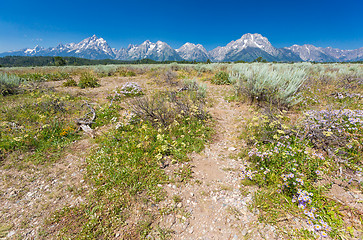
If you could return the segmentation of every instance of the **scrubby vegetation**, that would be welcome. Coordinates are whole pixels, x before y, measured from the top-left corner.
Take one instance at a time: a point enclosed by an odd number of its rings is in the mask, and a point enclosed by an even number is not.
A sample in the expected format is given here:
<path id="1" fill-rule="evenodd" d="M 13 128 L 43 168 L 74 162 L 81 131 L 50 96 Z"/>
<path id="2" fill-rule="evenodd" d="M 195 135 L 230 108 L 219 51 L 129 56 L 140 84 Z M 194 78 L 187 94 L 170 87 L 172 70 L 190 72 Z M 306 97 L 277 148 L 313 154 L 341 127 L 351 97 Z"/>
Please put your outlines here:
<path id="1" fill-rule="evenodd" d="M 1 95 L 7 95 L 14 94 L 19 90 L 20 86 L 23 81 L 22 79 L 15 75 L 12 75 L 0 73 L 0 91 Z"/>
<path id="2" fill-rule="evenodd" d="M 296 103 L 296 94 L 299 89 L 299 104 L 290 112 L 277 110 L 273 105 L 267 108 L 258 110 L 258 114 L 247 122 L 245 134 L 251 148 L 242 155 L 249 160 L 249 165 L 243 169 L 243 184 L 257 184 L 261 190 L 255 196 L 255 207 L 259 208 L 266 221 L 275 223 L 294 237 L 302 236 L 306 238 L 329 237 L 336 239 L 353 238 L 360 235 L 359 229 L 361 225 L 360 210 L 348 207 L 356 224 L 346 223 L 344 212 L 347 206 L 338 201 L 334 201 L 328 194 L 330 188 L 339 181 L 338 176 L 348 182 L 348 190 L 357 189 L 361 192 L 363 187 L 359 176 L 362 171 L 363 130 L 362 99 L 357 95 L 363 88 L 363 84 L 356 84 L 362 76 L 361 68 L 334 68 L 330 66 L 312 66 L 305 63 L 302 67 L 304 73 L 299 73 L 297 81 L 289 91 L 292 95 L 293 103 L 288 98 L 284 98 L 285 106 L 294 106 L 286 104 Z M 302 225 L 294 232 L 278 223 L 278 219 L 292 216 L 299 216 Z M 346 91 L 349 84 L 354 84 L 347 99 L 340 97 L 344 102 L 344 109 L 334 92 Z M 310 82 L 302 86 L 303 80 L 301 76 L 308 77 Z M 284 78 L 294 80 L 292 72 L 287 71 L 291 77 Z M 279 89 L 276 93 L 282 95 L 285 89 Z M 325 76 L 333 76 L 327 82 Z M 314 87 L 310 84 L 314 78 Z M 279 66 L 270 66 L 279 69 Z M 337 171 L 341 173 L 334 176 Z"/>
<path id="3" fill-rule="evenodd" d="M 229 74 L 227 72 L 221 71 L 217 73 L 216 73 L 214 77 L 213 77 L 211 81 L 213 84 L 222 85 L 227 84 L 225 85 L 231 84 L 230 77 L 229 79 Z"/>
<path id="4" fill-rule="evenodd" d="M 84 72 L 83 74 L 82 72 L 78 85 L 81 88 L 92 88 L 99 87 L 100 85 L 97 78 L 91 73 L 89 72 Z"/>
<path id="5" fill-rule="evenodd" d="M 251 64 L 250 66 L 246 65 L 237 65 L 232 68 L 231 76 L 236 84 L 238 93 L 247 96 L 250 100 L 260 102 L 266 102 L 271 105 L 276 105 L 280 107 L 289 107 L 296 104 L 301 100 L 298 95 L 300 89 L 306 78 L 306 72 L 302 69 L 293 68 L 287 65 L 271 65 Z"/>
<path id="6" fill-rule="evenodd" d="M 195 179 L 192 166 L 193 158 L 212 142 L 227 138 L 223 132 L 212 138 L 215 125 L 220 123 L 218 115 L 222 109 L 218 109 L 213 105 L 217 100 L 221 104 L 236 104 L 236 111 L 243 111 L 243 118 L 237 120 L 241 130 L 233 137 L 245 147 L 237 149 L 232 159 L 243 166 L 240 172 L 241 195 L 252 194 L 249 210 L 257 214 L 260 222 L 274 225 L 279 233 L 287 239 L 353 239 L 362 236 L 362 217 L 359 201 L 354 205 L 331 192 L 334 185 L 339 191 L 353 193 L 359 197 L 363 196 L 362 172 L 363 162 L 363 67 L 359 64 L 312 64 L 308 63 L 288 64 L 254 63 L 212 64 L 173 64 L 167 65 L 117 65 L 78 67 L 14 68 L 2 69 L 0 73 L 0 162 L 2 171 L 20 172 L 25 169 L 42 166 L 50 169 L 63 161 L 66 155 L 80 150 L 75 145 L 82 140 L 88 148 L 80 155 L 85 159 L 82 184 L 90 187 L 84 192 L 73 190 L 69 192 L 85 199 L 82 203 L 69 205 L 66 201 L 60 209 L 53 209 L 44 222 L 38 235 L 43 238 L 112 239 L 173 238 L 172 232 L 159 225 L 163 216 L 173 213 L 187 217 L 173 208 L 162 208 L 160 204 L 169 199 L 176 205 L 185 203 L 180 195 L 168 196 L 165 185 L 174 184 L 181 188 L 187 184 L 203 185 L 202 180 Z M 20 239 L 25 236 L 21 232 L 22 226 L 14 226 Z M 217 92 L 211 93 L 211 89 L 226 90 L 222 93 Z M 202 192 L 203 198 L 209 194 Z M 218 95 L 218 100 L 211 97 Z M 230 187 L 224 186 L 226 192 Z M 12 226 L 10 221 L 6 226 Z"/>

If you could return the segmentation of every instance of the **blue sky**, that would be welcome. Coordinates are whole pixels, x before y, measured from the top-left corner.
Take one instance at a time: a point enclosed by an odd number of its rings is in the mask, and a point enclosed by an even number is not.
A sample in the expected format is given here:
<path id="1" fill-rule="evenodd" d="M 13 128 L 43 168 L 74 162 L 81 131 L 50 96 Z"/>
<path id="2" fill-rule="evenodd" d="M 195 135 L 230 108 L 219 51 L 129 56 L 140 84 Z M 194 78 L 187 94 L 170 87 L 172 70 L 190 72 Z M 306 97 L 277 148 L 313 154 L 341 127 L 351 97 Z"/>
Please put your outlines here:
<path id="1" fill-rule="evenodd" d="M 330 46 L 343 49 L 352 49 L 363 47 L 363 1 L 359 0 L 322 1 L 316 0 L 294 1 L 236 0 L 210 1 L 174 0 L 170 1 L 162 0 L 147 1 L 83 0 L 44 1 L 38 0 L 1 0 L 0 15 L 0 52 L 28 47 L 33 47 L 38 44 L 45 47 L 54 46 L 60 43 L 78 42 L 94 34 L 105 39 L 114 48 L 127 47 L 128 43 L 139 44 L 147 39 L 153 41 L 162 40 L 176 49 L 186 42 L 200 43 L 210 50 L 218 46 L 223 46 L 247 33 L 259 33 L 268 38 L 275 47 L 281 47 L 307 43 L 323 47 Z"/>

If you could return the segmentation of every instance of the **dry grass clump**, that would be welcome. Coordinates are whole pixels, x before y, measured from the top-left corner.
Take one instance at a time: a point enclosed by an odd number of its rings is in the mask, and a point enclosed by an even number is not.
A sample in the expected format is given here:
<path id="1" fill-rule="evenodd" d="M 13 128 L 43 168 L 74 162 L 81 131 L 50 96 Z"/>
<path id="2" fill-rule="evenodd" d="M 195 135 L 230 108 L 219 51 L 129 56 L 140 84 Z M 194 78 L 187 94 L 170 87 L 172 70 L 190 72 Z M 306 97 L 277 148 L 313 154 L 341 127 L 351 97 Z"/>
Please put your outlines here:
<path id="1" fill-rule="evenodd" d="M 186 81 L 183 87 L 176 91 L 164 92 L 156 95 L 133 99 L 129 104 L 132 111 L 136 116 L 155 125 L 160 124 L 165 127 L 176 121 L 190 117 L 203 120 L 207 118 L 208 115 L 204 108 L 205 89 L 194 81 Z"/>

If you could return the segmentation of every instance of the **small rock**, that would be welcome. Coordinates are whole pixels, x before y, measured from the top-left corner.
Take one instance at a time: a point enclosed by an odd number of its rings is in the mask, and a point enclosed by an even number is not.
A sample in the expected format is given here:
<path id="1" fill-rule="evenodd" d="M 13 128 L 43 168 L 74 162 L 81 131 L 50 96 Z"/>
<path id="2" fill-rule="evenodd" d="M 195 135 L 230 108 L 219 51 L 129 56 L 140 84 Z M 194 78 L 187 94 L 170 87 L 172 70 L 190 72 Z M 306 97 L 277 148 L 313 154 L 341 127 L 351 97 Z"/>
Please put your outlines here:
<path id="1" fill-rule="evenodd" d="M 227 149 L 230 151 L 236 151 L 238 149 L 234 147 L 231 147 Z"/>
<path id="2" fill-rule="evenodd" d="M 8 238 L 12 236 L 17 232 L 13 231 L 10 231 L 7 235 Z"/>

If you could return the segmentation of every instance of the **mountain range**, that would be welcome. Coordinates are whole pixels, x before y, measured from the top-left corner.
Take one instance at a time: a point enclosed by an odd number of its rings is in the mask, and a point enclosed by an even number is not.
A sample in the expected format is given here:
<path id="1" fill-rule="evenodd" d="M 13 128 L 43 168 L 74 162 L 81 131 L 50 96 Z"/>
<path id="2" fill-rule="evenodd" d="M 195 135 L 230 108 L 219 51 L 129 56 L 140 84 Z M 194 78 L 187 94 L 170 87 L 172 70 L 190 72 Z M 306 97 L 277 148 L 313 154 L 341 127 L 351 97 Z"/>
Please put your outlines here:
<path id="1" fill-rule="evenodd" d="M 9 56 L 62 56 L 77 57 L 91 59 L 105 59 L 128 60 L 150 59 L 158 61 L 179 61 L 183 60 L 204 62 L 209 59 L 214 62 L 235 61 L 252 61 L 260 56 L 268 61 L 283 61 L 292 62 L 305 61 L 328 62 L 359 61 L 363 61 L 363 47 L 352 50 L 344 50 L 327 47 L 328 48 L 317 47 L 307 44 L 301 46 L 297 45 L 281 48 L 276 48 L 269 42 L 267 38 L 258 33 L 252 34 L 248 33 L 243 35 L 240 39 L 233 41 L 222 47 L 218 47 L 208 52 L 201 44 L 186 43 L 178 49 L 174 49 L 164 42 L 160 41 L 154 43 L 147 40 L 139 45 L 130 45 L 126 48 L 117 49 L 111 48 L 103 38 L 99 38 L 95 35 L 85 39 L 78 43 L 60 44 L 56 47 L 44 48 L 39 46 L 15 51 L 0 53 L 0 57 Z"/>

